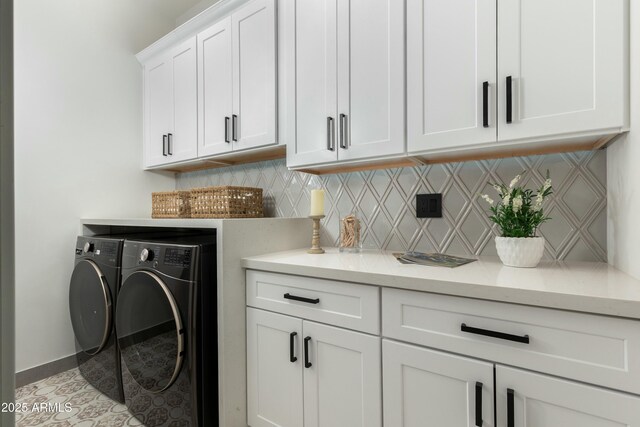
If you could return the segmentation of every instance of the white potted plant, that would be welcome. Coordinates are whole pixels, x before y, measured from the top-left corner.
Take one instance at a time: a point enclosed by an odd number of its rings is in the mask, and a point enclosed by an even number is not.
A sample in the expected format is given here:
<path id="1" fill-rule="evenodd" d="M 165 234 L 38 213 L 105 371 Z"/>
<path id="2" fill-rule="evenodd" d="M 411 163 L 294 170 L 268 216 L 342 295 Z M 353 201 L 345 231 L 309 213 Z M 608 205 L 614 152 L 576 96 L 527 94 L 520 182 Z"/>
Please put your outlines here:
<path id="1" fill-rule="evenodd" d="M 544 200 L 552 194 L 551 180 L 547 171 L 547 179 L 535 195 L 532 190 L 517 186 L 522 176 L 518 175 L 513 179 L 508 187 L 503 184 L 492 184 L 493 188 L 497 191 L 500 199 L 497 203 L 487 195 L 480 196 L 489 203 L 492 214 L 489 219 L 498 225 L 502 235 L 495 238 L 497 252 L 504 265 L 514 267 L 536 267 L 543 255 L 545 242 L 543 237 L 536 236 L 538 227 L 551 218 L 544 215 L 543 204 Z"/>

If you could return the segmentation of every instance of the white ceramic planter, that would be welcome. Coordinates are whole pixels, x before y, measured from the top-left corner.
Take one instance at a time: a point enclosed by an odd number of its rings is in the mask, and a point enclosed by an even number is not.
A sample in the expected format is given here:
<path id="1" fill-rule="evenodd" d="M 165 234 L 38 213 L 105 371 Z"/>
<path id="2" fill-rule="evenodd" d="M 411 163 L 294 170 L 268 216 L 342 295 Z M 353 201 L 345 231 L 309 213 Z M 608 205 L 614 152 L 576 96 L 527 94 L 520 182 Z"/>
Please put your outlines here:
<path id="1" fill-rule="evenodd" d="M 541 259 L 543 254 L 545 242 L 544 237 L 517 238 L 509 237 L 496 237 L 495 239 L 497 252 L 504 265 L 514 267 L 525 267 L 529 268 L 536 267 Z"/>

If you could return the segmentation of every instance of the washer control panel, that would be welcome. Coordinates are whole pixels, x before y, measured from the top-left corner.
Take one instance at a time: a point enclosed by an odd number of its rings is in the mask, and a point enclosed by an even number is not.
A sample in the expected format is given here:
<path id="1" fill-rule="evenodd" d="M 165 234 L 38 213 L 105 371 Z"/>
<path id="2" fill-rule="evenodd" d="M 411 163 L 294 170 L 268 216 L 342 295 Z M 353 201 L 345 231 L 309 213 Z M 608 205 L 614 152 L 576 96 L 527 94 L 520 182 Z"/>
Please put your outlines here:
<path id="1" fill-rule="evenodd" d="M 165 251 L 163 263 L 167 265 L 186 267 L 191 263 L 191 256 L 192 250 L 189 248 L 167 247 Z"/>

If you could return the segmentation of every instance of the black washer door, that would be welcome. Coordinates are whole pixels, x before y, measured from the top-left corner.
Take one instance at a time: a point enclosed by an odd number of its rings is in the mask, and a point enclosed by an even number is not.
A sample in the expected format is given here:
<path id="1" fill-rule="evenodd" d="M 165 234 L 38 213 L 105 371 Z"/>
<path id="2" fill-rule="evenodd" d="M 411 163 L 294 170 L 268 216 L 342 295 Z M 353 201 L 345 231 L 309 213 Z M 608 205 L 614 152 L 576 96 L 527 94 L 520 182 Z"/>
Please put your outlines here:
<path id="1" fill-rule="evenodd" d="M 168 388 L 176 379 L 180 371 L 184 354 L 184 333 L 178 307 L 169 289 L 157 275 L 146 271 L 140 271 L 134 273 L 125 280 L 119 293 L 116 314 L 116 331 L 123 360 L 129 371 L 137 383 L 145 389 L 154 392 L 160 392 Z"/>
<path id="2" fill-rule="evenodd" d="M 78 263 L 72 273 L 70 284 L 69 301 L 71 320 L 76 339 L 82 350 L 89 355 L 94 355 L 101 351 L 109 339 L 112 321 L 112 309 L 110 292 L 105 279 L 99 268 L 93 261 L 83 260 Z"/>

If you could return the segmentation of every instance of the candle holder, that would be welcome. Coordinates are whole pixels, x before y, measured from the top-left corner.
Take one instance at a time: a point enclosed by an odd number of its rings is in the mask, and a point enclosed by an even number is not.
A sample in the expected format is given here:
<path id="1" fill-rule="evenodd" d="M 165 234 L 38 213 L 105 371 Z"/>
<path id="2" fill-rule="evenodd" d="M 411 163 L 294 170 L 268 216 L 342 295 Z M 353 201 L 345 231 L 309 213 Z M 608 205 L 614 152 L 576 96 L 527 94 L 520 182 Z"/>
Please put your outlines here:
<path id="1" fill-rule="evenodd" d="M 312 246 L 306 253 L 313 254 L 322 254 L 326 252 L 320 246 L 320 220 L 326 216 L 324 215 L 313 215 L 309 216 L 313 221 Z"/>

